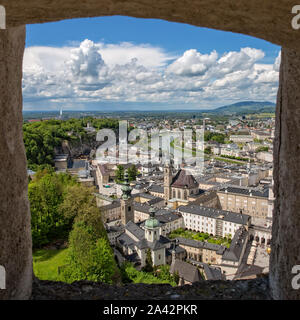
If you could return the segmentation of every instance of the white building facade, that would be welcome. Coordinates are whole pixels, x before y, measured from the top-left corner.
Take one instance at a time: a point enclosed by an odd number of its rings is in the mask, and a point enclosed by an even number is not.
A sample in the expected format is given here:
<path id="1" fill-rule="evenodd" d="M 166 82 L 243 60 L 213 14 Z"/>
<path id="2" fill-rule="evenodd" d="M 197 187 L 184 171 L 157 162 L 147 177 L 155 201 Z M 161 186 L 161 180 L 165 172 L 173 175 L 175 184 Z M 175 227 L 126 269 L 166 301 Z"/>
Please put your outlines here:
<path id="1" fill-rule="evenodd" d="M 210 234 L 214 236 L 218 236 L 223 237 L 230 235 L 232 238 L 238 229 L 243 226 L 244 226 L 247 230 L 251 223 L 251 217 L 248 215 L 242 214 L 205 207 L 193 205 L 189 206 L 182 206 L 177 209 L 182 214 L 183 220 L 184 228 L 198 232 L 202 232 Z"/>

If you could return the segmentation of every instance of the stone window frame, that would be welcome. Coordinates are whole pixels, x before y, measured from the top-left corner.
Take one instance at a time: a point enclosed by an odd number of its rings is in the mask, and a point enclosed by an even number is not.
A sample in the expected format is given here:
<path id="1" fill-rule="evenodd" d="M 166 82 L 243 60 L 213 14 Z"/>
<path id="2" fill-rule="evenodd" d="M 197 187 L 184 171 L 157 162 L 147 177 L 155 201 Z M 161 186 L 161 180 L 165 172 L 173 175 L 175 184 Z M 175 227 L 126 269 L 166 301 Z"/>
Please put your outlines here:
<path id="1" fill-rule="evenodd" d="M 270 287 L 274 298 L 300 298 L 300 290 L 291 290 L 291 267 L 300 262 L 297 260 L 300 243 L 295 227 L 299 222 L 298 212 L 300 207 L 299 198 L 299 185 L 292 183 L 299 174 L 300 158 L 299 154 L 300 118 L 295 111 L 299 108 L 300 94 L 300 50 L 299 35 L 290 25 L 292 15 L 287 3 L 277 1 L 274 12 L 267 9 L 268 2 L 260 2 L 258 9 L 256 2 L 241 0 L 240 7 L 248 7 L 244 13 L 237 8 L 233 8 L 230 1 L 224 1 L 220 7 L 214 7 L 214 20 L 209 15 L 212 5 L 209 1 L 199 4 L 200 8 L 193 8 L 191 15 L 182 2 L 174 5 L 165 0 L 157 1 L 158 5 L 154 5 L 144 8 L 144 4 L 135 2 L 133 7 L 127 1 L 119 3 L 117 8 L 113 6 L 104 6 L 98 7 L 90 1 L 88 5 L 78 2 L 75 9 L 70 0 L 63 2 L 39 0 L 39 7 L 34 7 L 33 1 L 19 2 L 17 7 L 14 0 L 10 0 L 7 4 L 7 30 L 1 30 L 0 39 L 0 74 L 2 78 L 0 92 L 0 111 L 6 109 L 1 114 L 1 122 L 0 149 L 3 154 L 3 164 L 0 169 L 1 185 L 6 186 L 1 191 L 0 214 L 9 208 L 15 215 L 0 216 L 7 228 L 2 228 L 0 237 L 5 240 L 1 246 L 1 259 L 7 264 L 9 271 L 8 290 L 0 293 L 0 298 L 29 298 L 31 291 L 32 257 L 31 246 L 29 205 L 26 193 L 27 186 L 26 161 L 22 136 L 22 63 L 25 39 L 25 24 L 48 22 L 69 18 L 121 14 L 150 18 L 161 18 L 167 20 L 188 23 L 193 25 L 240 33 L 257 37 L 282 46 L 279 87 L 277 99 L 275 137 L 274 148 L 274 192 L 275 198 L 273 232 L 271 250 Z M 15 152 L 10 153 L 13 145 Z M 12 175 L 8 169 L 13 169 Z M 264 29 L 259 28 L 263 23 Z M 276 17 L 276 24 L 272 23 Z M 281 233 L 280 230 L 289 230 Z M 24 230 L 21 235 L 19 230 Z"/>

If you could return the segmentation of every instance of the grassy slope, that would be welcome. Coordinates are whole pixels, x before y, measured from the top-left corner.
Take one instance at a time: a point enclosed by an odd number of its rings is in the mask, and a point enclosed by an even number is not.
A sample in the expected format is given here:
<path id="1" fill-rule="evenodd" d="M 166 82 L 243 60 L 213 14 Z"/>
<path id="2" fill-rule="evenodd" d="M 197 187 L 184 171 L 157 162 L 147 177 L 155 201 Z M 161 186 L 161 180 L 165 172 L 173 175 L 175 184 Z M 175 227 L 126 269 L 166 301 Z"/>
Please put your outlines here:
<path id="1" fill-rule="evenodd" d="M 52 250 L 45 250 L 41 249 L 33 252 L 33 268 L 35 276 L 41 280 L 45 280 L 60 281 L 60 278 L 58 272 L 58 267 L 66 264 L 67 255 L 68 249 Z"/>
<path id="2" fill-rule="evenodd" d="M 52 250 L 48 250 L 40 249 L 33 252 L 33 265 L 34 273 L 36 277 L 42 280 L 63 281 L 60 277 L 58 273 L 58 267 L 67 264 L 67 257 L 68 249 Z M 176 286 L 176 282 L 165 279 L 160 279 L 156 277 L 150 273 L 139 271 L 129 264 L 126 269 L 128 276 L 134 283 L 159 284 L 164 283 L 168 283 L 172 285 L 172 286 Z"/>

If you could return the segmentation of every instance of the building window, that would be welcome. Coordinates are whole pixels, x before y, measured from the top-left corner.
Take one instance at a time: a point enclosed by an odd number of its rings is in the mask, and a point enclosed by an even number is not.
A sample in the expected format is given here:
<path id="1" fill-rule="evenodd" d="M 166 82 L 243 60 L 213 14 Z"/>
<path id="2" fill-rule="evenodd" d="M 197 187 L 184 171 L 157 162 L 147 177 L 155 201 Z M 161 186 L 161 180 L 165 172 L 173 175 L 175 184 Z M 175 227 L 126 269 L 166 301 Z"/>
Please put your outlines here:
<path id="1" fill-rule="evenodd" d="M 178 199 L 181 199 L 181 193 L 179 189 L 177 195 Z"/>

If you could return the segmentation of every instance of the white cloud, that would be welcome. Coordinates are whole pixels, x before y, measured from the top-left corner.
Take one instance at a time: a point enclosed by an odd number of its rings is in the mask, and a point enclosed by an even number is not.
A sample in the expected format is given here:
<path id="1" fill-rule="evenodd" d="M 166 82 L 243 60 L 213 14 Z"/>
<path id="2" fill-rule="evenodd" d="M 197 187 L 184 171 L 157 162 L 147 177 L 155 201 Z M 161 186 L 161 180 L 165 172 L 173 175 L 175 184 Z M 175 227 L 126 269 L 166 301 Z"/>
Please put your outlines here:
<path id="1" fill-rule="evenodd" d="M 273 64 L 264 64 L 259 62 L 264 58 L 264 51 L 253 48 L 243 48 L 239 51 L 233 51 L 225 53 L 219 59 L 216 50 L 208 54 L 203 54 L 194 49 L 185 51 L 182 56 L 176 57 L 159 48 L 144 44 L 138 45 L 129 43 L 113 44 L 95 43 L 89 40 L 85 40 L 76 47 L 64 47 L 60 48 L 46 47 L 30 47 L 25 50 L 24 61 L 23 93 L 25 108 L 34 106 L 38 109 L 45 105 L 50 106 L 59 103 L 70 106 L 75 105 L 86 105 L 98 103 L 163 103 L 169 106 L 179 105 L 192 108 L 197 106 L 205 108 L 213 106 L 219 106 L 226 102 L 241 100 L 275 100 L 277 91 L 280 59 L 280 52 Z"/>
<path id="2" fill-rule="evenodd" d="M 166 54 L 162 48 L 157 47 L 153 47 L 146 44 L 136 45 L 126 42 L 118 44 L 106 44 L 102 43 L 98 44 L 99 50 L 103 58 L 107 65 L 111 66 L 130 63 L 132 59 L 136 59 L 139 64 L 144 66 L 147 68 L 156 68 L 163 67 L 171 60 L 175 59 L 176 57 L 172 55 Z"/>
<path id="3" fill-rule="evenodd" d="M 73 76 L 79 78 L 83 78 L 90 82 L 94 80 L 97 80 L 105 67 L 105 64 L 100 53 L 99 53 L 97 48 L 93 42 L 89 40 L 84 40 L 80 45 L 80 47 L 78 48 L 71 49 L 71 53 L 70 60 L 67 61 L 66 64 L 70 69 Z"/>
<path id="4" fill-rule="evenodd" d="M 222 56 L 218 61 L 216 67 L 218 73 L 226 74 L 237 71 L 242 70 L 248 70 L 253 67 L 254 63 L 264 57 L 264 52 L 260 50 L 252 48 L 242 48 L 239 52 L 233 51 L 227 53 Z"/>
<path id="5" fill-rule="evenodd" d="M 42 68 L 47 72 L 57 72 L 57 70 L 61 70 L 64 66 L 65 61 L 69 59 L 70 55 L 70 52 L 72 48 L 68 47 L 59 48 L 51 47 L 30 47 L 25 49 L 23 67 L 24 72 L 30 72 L 34 69 Z"/>
<path id="6" fill-rule="evenodd" d="M 218 55 L 216 51 L 214 51 L 209 54 L 202 54 L 198 52 L 194 48 L 189 50 L 185 51 L 183 55 L 175 61 L 167 68 L 167 72 L 173 73 L 178 75 L 191 76 L 196 76 L 203 75 L 208 69 L 210 67 L 216 62 Z"/>

